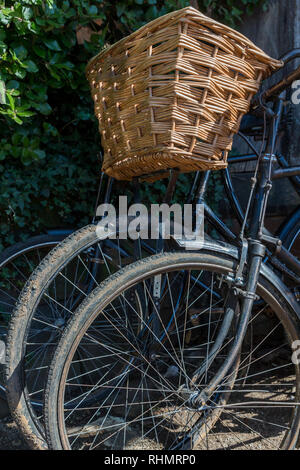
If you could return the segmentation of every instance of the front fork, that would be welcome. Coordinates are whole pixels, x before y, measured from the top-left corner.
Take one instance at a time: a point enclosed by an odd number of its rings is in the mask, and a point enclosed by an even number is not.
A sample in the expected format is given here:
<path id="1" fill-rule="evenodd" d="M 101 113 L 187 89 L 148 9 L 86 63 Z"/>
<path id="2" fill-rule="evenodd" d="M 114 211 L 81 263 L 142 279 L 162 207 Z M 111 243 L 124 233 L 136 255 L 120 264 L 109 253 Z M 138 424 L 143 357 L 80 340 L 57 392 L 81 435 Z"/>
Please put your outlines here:
<path id="1" fill-rule="evenodd" d="M 231 345 L 226 359 L 211 380 L 202 391 L 198 391 L 191 394 L 189 399 L 190 405 L 196 408 L 202 407 L 209 402 L 210 398 L 227 375 L 231 373 L 232 368 L 240 352 L 247 329 L 254 302 L 257 298 L 256 291 L 261 265 L 265 256 L 266 248 L 264 244 L 263 226 L 268 197 L 272 186 L 270 179 L 270 167 L 273 159 L 272 154 L 263 157 L 260 163 L 259 177 L 256 184 L 254 202 L 252 206 L 252 210 L 248 238 L 242 240 L 243 244 L 239 266 L 235 275 L 231 279 L 228 275 L 227 280 L 230 284 L 229 305 L 228 303 L 224 315 L 232 318 L 232 311 L 236 310 L 239 301 L 241 305 L 241 312 L 233 341 Z M 246 280 L 244 283 L 242 273 L 247 260 L 247 273 Z M 192 384 L 196 385 L 198 380 L 192 380 Z M 222 338 L 222 330 L 218 335 Z M 215 351 L 213 360 L 218 351 Z M 197 372 L 202 372 L 201 367 Z M 195 373 L 196 378 L 200 374 Z M 276 239 L 273 244 L 276 245 Z"/>
<path id="2" fill-rule="evenodd" d="M 249 241 L 249 251 L 250 265 L 246 283 L 243 289 L 232 286 L 230 296 L 236 298 L 231 300 L 231 305 L 227 306 L 225 316 L 228 314 L 227 309 L 231 312 L 235 311 L 239 300 L 241 304 L 241 312 L 238 324 L 234 338 L 226 359 L 212 379 L 201 392 L 193 393 L 190 397 L 190 404 L 197 408 L 205 405 L 221 383 L 231 370 L 240 352 L 244 338 L 246 333 L 254 302 L 257 298 L 256 289 L 262 262 L 265 255 L 265 247 L 259 241 Z"/>

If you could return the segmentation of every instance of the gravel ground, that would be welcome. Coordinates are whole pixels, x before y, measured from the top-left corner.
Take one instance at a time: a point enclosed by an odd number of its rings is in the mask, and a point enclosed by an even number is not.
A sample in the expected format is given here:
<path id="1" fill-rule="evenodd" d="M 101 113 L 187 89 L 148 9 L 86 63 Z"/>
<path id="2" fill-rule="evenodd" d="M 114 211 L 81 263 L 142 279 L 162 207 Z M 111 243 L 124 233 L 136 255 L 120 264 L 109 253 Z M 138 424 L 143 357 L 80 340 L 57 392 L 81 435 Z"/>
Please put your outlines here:
<path id="1" fill-rule="evenodd" d="M 204 442 L 196 447 L 197 450 L 204 450 L 207 443 L 210 449 L 222 449 L 222 448 L 255 450 L 268 449 L 274 449 L 279 446 L 285 431 L 284 427 L 289 420 L 290 412 L 287 408 L 278 410 L 278 408 L 262 409 L 252 407 L 247 409 L 241 409 L 232 420 L 231 412 L 222 413 L 209 436 L 209 442 Z M 0 450 L 30 450 L 18 429 L 17 425 L 13 421 L 10 415 L 0 418 Z M 270 384 L 276 384 L 277 393 L 276 398 L 277 401 L 289 401 L 294 396 L 289 393 L 292 389 L 294 382 L 294 377 L 284 373 L 280 379 L 279 376 L 269 378 Z M 250 391 L 246 394 L 248 399 L 266 400 L 270 397 L 270 400 L 274 399 L 272 391 L 262 394 L 258 392 L 254 393 Z M 0 398 L 0 416 L 4 416 L 6 410 L 5 403 Z M 270 429 L 267 425 L 271 423 L 276 423 L 276 428 L 273 429 L 273 433 L 269 434 Z M 151 441 L 144 446 L 150 450 L 152 449 Z M 134 438 L 133 443 L 128 449 L 136 449 Z M 264 381 L 258 381 L 261 388 L 264 386 Z M 236 395 L 233 390 L 230 397 Z M 241 401 L 235 396 L 234 401 Z M 255 389 L 259 384 L 255 383 Z"/>
<path id="2" fill-rule="evenodd" d="M 13 421 L 10 416 L 0 419 L 0 450 L 29 450 L 29 448 L 22 437 L 16 425 Z"/>
<path id="3" fill-rule="evenodd" d="M 263 409 L 252 408 L 245 410 L 241 410 L 232 421 L 230 414 L 226 413 L 222 413 L 209 436 L 209 441 L 203 443 L 197 446 L 195 450 L 206 450 L 206 443 L 210 449 L 219 449 L 226 448 L 242 450 L 251 450 L 275 449 L 279 446 L 284 434 L 284 426 L 289 419 L 290 413 L 285 409 L 280 409 L 280 416 L 278 416 L 278 409 Z M 10 415 L 0 419 L 0 450 L 30 450 Z M 267 432 L 268 438 L 263 438 L 264 428 L 268 429 L 267 423 L 271 423 L 276 421 L 277 425 L 272 436 Z M 258 393 L 249 393 L 247 398 L 266 399 L 266 395 L 262 396 Z M 278 401 L 285 401 L 292 398 L 284 393 L 283 393 L 276 396 Z M 293 383 L 293 377 L 286 377 L 281 380 L 282 386 L 288 386 L 289 382 Z M 135 440 L 133 438 L 133 444 L 128 447 L 128 450 L 137 448 Z M 143 445 L 149 450 L 153 449 L 150 441 Z M 0 410 L 4 412 L 3 401 Z"/>
<path id="4" fill-rule="evenodd" d="M 28 446 L 22 437 L 16 425 L 13 421 L 10 416 L 0 419 L 0 450 L 30 450 Z M 264 446 L 259 440 L 252 440 L 253 436 L 245 434 L 243 429 L 238 429 L 237 433 L 244 443 L 249 443 L 245 445 L 248 450 L 259 450 L 268 448 L 268 443 L 266 442 Z M 228 445 L 232 445 L 232 449 L 238 449 L 237 443 L 235 439 L 232 440 L 232 442 L 224 442 L 224 436 L 223 439 L 223 444 L 221 445 L 215 434 L 216 443 L 214 444 L 211 440 L 210 444 L 210 448 L 214 449 L 215 448 L 222 448 L 224 444 Z M 278 435 L 273 442 L 274 446 L 279 445 L 280 439 L 280 435 Z M 197 450 L 202 450 L 201 445 L 197 446 Z M 150 451 L 151 446 L 147 446 Z M 134 449 L 135 445 L 130 448 Z M 206 448 L 204 446 L 203 450 Z"/>

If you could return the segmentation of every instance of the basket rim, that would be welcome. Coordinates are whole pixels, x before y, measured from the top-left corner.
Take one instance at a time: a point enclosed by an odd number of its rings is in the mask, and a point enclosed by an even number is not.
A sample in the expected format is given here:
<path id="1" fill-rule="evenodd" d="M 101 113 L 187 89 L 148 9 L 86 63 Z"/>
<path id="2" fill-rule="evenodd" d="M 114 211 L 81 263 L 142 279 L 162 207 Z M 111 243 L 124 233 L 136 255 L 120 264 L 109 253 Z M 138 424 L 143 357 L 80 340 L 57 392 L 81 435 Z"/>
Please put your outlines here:
<path id="1" fill-rule="evenodd" d="M 285 65 L 282 61 L 272 58 L 243 34 L 226 25 L 215 20 L 205 15 L 198 10 L 191 6 L 189 6 L 182 9 L 171 12 L 155 19 L 141 27 L 129 35 L 128 35 L 101 51 L 89 60 L 85 70 L 87 77 L 90 70 L 96 62 L 112 52 L 130 39 L 131 40 L 135 39 L 137 36 L 142 35 L 149 30 L 159 22 L 163 28 L 163 23 L 167 23 L 170 19 L 175 20 L 178 18 L 182 18 L 189 15 L 195 15 L 203 21 L 204 25 L 209 27 L 214 30 L 218 30 L 223 29 L 223 33 L 227 35 L 230 38 L 240 42 L 244 46 L 251 49 L 250 54 L 259 55 L 259 59 L 264 63 L 266 63 L 269 67 L 270 72 L 275 71 Z"/>

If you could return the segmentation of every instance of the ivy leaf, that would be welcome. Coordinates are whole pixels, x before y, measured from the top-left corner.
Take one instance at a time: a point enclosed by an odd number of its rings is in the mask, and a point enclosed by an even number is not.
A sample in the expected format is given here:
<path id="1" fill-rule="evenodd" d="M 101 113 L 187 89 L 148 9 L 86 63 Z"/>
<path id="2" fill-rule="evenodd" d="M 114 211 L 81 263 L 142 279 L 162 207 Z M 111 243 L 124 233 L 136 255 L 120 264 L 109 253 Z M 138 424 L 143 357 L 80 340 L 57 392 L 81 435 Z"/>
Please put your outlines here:
<path id="1" fill-rule="evenodd" d="M 64 11 L 70 8 L 70 4 L 68 0 L 64 0 L 62 4 L 62 8 Z"/>
<path id="2" fill-rule="evenodd" d="M 116 6 L 117 16 L 120 17 L 123 15 L 126 10 L 126 6 L 122 4 L 118 3 Z"/>
<path id="3" fill-rule="evenodd" d="M 44 39 L 44 44 L 50 49 L 56 51 L 61 51 L 61 48 L 57 40 L 48 40 Z"/>
<path id="4" fill-rule="evenodd" d="M 19 89 L 20 87 L 20 82 L 19 82 L 16 80 L 10 80 L 9 82 L 8 80 L 7 87 L 9 89 Z"/>
<path id="5" fill-rule="evenodd" d="M 20 143 L 22 139 L 22 135 L 19 133 L 14 133 L 12 137 L 12 143 L 16 146 Z"/>
<path id="6" fill-rule="evenodd" d="M 34 34 L 38 34 L 40 32 L 40 28 L 38 28 L 35 22 L 31 21 L 28 25 L 29 32 L 30 31 L 34 33 Z"/>
<path id="7" fill-rule="evenodd" d="M 0 41 L 0 52 L 2 56 L 7 52 L 7 45 L 2 41 Z M 3 60 L 3 57 L 2 58 Z"/>
<path id="8" fill-rule="evenodd" d="M 19 68 L 19 70 L 18 68 L 15 72 L 15 76 L 18 78 L 23 79 L 26 77 L 26 69 Z"/>
<path id="9" fill-rule="evenodd" d="M 43 128 L 46 134 L 49 135 L 53 136 L 55 137 L 59 135 L 59 133 L 57 129 L 52 125 L 46 122 L 43 123 Z"/>
<path id="10" fill-rule="evenodd" d="M 10 89 L 10 92 L 11 96 L 18 96 L 20 95 L 20 91 L 15 89 Z"/>
<path id="11" fill-rule="evenodd" d="M 35 149 L 33 153 L 36 156 L 40 159 L 41 159 L 45 158 L 46 154 L 44 150 L 39 149 Z"/>
<path id="12" fill-rule="evenodd" d="M 33 12 L 31 8 L 29 7 L 22 7 L 22 15 L 25 20 L 28 20 L 33 16 Z"/>
<path id="13" fill-rule="evenodd" d="M 28 52 L 26 48 L 22 45 L 19 45 L 19 46 L 13 48 L 14 53 L 15 53 L 19 60 L 21 60 L 21 61 L 27 57 Z"/>
<path id="14" fill-rule="evenodd" d="M 155 18 L 158 16 L 158 10 L 156 6 L 155 5 L 151 5 L 153 6 L 149 7 L 146 13 L 146 17 L 147 21 L 150 21 L 150 19 Z"/>
<path id="15" fill-rule="evenodd" d="M 30 141 L 28 137 L 26 135 L 23 139 L 23 147 L 27 147 L 28 148 L 30 144 Z"/>
<path id="16" fill-rule="evenodd" d="M 98 9 L 96 5 L 92 5 L 88 7 L 87 9 L 88 15 L 89 13 L 92 17 L 93 16 L 97 15 L 98 11 Z"/>
<path id="17" fill-rule="evenodd" d="M 23 62 L 23 63 L 26 67 L 26 70 L 29 72 L 34 73 L 38 72 L 39 69 L 38 68 L 36 64 L 31 60 L 28 60 Z"/>
<path id="18" fill-rule="evenodd" d="M 44 48 L 37 45 L 33 45 L 33 51 L 40 57 L 44 59 L 46 58 L 46 50 Z"/>
<path id="19" fill-rule="evenodd" d="M 87 109 L 89 110 L 83 109 L 81 109 L 76 113 L 79 120 L 83 120 L 83 121 L 91 119 L 91 114 L 92 116 L 91 110 Z"/>
<path id="20" fill-rule="evenodd" d="M 1 11 L 0 9 L 0 22 L 5 25 L 8 25 L 11 21 L 10 17 L 8 16 L 10 12 L 9 9 L 4 9 Z M 8 10 L 8 12 L 4 11 L 7 10 Z M 2 6 L 1 8 L 3 8 Z"/>
<path id="21" fill-rule="evenodd" d="M 50 65 L 47 66 L 47 67 L 49 70 L 52 77 L 59 82 L 61 82 L 61 78 L 55 71 L 54 67 L 50 67 Z M 52 81 L 48 80 L 48 84 L 55 87 L 55 86 Z M 63 83 L 59 83 L 55 85 L 58 86 L 63 86 Z"/>
<path id="22" fill-rule="evenodd" d="M 49 62 L 49 64 L 54 65 L 58 63 L 61 59 L 62 58 L 62 54 L 56 53 L 54 54 L 53 54 Z"/>
<path id="23" fill-rule="evenodd" d="M 49 198 L 50 194 L 50 192 L 49 188 L 43 188 L 41 191 L 41 195 L 42 195 L 47 198 Z"/>
<path id="24" fill-rule="evenodd" d="M 232 14 L 233 14 L 239 17 L 243 12 L 241 12 L 243 11 L 235 7 L 232 7 Z"/>
<path id="25" fill-rule="evenodd" d="M 37 17 L 35 21 L 36 21 L 36 23 L 40 26 L 45 26 L 46 22 L 43 18 L 39 17 Z"/>
<path id="26" fill-rule="evenodd" d="M 68 61 L 60 63 L 59 63 L 55 66 L 58 68 L 60 68 L 70 70 L 74 69 L 74 64 L 72 62 Z"/>
<path id="27" fill-rule="evenodd" d="M 52 110 L 51 106 L 47 103 L 34 103 L 34 105 L 33 105 L 36 110 L 45 115 L 49 115 L 52 111 Z"/>
<path id="28" fill-rule="evenodd" d="M 23 152 L 23 154 L 21 156 L 21 162 L 22 162 L 24 166 L 29 166 L 32 161 L 32 157 L 30 153 L 31 152 L 25 151 L 27 152 Z"/>

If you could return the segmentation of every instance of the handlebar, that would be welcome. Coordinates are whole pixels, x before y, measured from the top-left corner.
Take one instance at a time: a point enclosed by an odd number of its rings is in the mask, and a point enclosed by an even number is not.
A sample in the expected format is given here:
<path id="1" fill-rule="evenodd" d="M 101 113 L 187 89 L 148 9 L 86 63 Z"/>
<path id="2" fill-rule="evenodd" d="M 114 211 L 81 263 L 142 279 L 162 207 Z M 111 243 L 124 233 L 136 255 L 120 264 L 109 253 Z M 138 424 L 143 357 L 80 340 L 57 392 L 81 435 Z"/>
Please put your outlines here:
<path id="1" fill-rule="evenodd" d="M 280 95 L 283 91 L 291 85 L 295 80 L 300 79 L 300 65 L 298 68 L 282 80 L 275 85 L 264 92 L 262 98 L 265 100 L 271 97 Z"/>
<path id="2" fill-rule="evenodd" d="M 300 79 L 300 65 L 298 68 L 282 80 L 265 91 L 260 95 L 260 101 L 256 95 L 252 103 L 252 109 L 255 109 L 260 103 L 265 101 L 272 97 L 275 97 L 279 95 L 295 81 L 295 80 Z M 280 59 L 284 64 L 284 66 L 293 60 L 300 58 L 300 48 L 297 48 L 290 51 L 283 55 Z"/>
<path id="3" fill-rule="evenodd" d="M 297 58 L 300 58 L 300 48 L 296 48 L 288 52 L 282 56 L 279 60 L 280 60 L 285 63 L 283 64 L 286 65 L 291 61 Z"/>
<path id="4" fill-rule="evenodd" d="M 263 94 L 263 98 L 266 99 L 270 98 L 272 96 L 277 96 L 295 81 L 295 80 L 300 78 L 300 66 L 298 68 L 278 83 L 267 90 Z M 300 48 L 296 48 L 288 52 L 279 59 L 286 65 L 293 60 L 300 58 Z"/>

